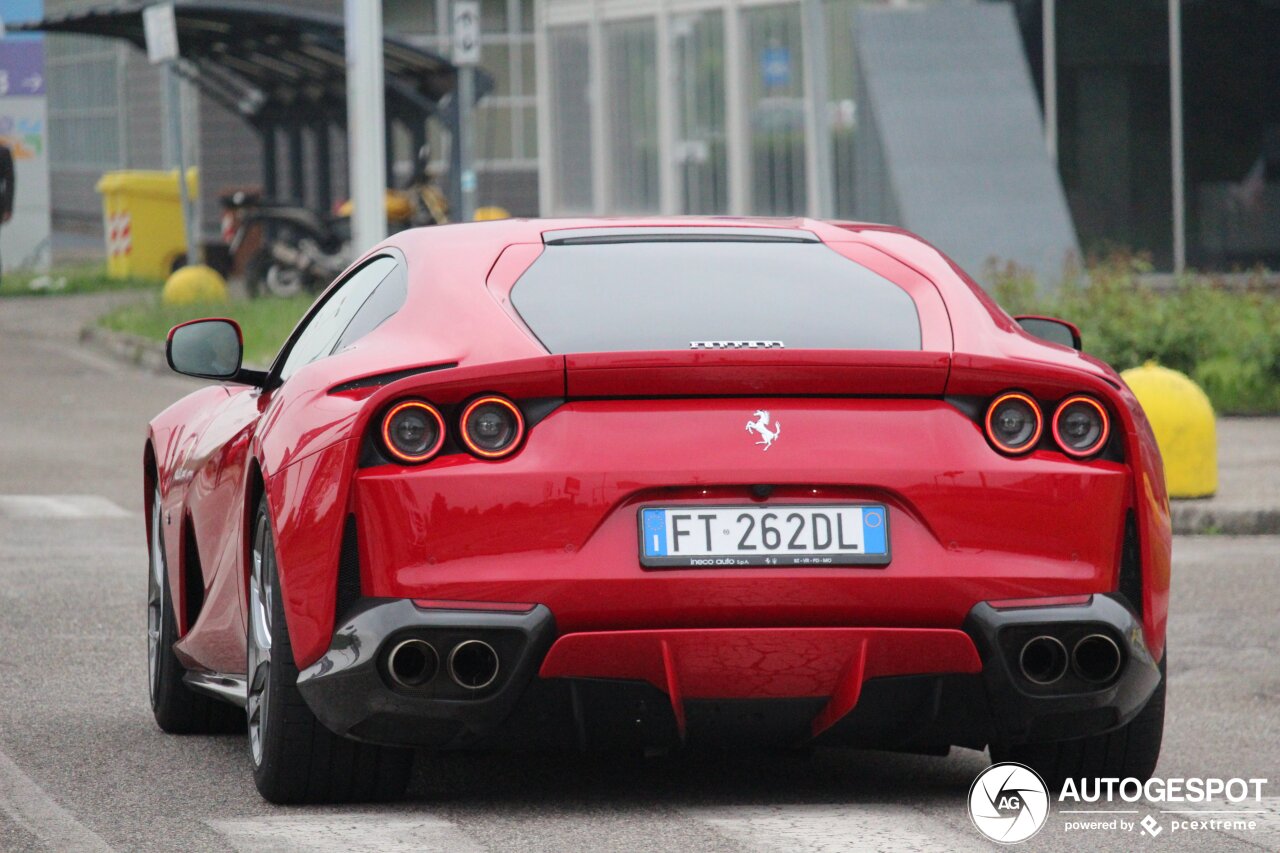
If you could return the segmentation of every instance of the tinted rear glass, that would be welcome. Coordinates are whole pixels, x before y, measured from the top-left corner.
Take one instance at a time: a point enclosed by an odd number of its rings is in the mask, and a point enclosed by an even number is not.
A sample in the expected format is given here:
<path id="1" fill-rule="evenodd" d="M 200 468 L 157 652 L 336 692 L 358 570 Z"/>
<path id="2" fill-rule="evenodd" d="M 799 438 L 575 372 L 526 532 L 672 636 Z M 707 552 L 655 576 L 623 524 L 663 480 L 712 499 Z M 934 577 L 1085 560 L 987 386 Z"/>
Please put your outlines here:
<path id="1" fill-rule="evenodd" d="M 787 348 L 920 350 L 920 324 L 914 301 L 902 288 L 817 242 L 658 242 L 651 241 L 549 245 L 512 288 L 512 304 L 551 353 L 689 349 L 693 342 L 736 341 L 779 341 Z"/>

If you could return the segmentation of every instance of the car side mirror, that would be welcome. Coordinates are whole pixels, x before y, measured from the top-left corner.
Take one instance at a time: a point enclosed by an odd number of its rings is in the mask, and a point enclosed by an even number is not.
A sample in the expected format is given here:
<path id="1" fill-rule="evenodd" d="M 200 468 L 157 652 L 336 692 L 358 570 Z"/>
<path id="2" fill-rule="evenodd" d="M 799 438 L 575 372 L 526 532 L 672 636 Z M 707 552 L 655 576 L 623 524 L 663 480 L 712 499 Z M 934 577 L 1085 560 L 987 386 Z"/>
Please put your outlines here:
<path id="1" fill-rule="evenodd" d="M 1075 324 L 1059 319 L 1045 316 L 1028 315 L 1014 317 L 1020 326 L 1029 334 L 1047 341 L 1078 350 L 1082 350 L 1082 342 L 1080 330 Z"/>
<path id="2" fill-rule="evenodd" d="M 221 380 L 233 379 L 240 373 L 243 354 L 243 339 L 241 329 L 235 321 L 220 318 L 194 320 L 176 326 L 168 332 L 166 351 L 167 362 L 175 372 L 199 378 Z"/>

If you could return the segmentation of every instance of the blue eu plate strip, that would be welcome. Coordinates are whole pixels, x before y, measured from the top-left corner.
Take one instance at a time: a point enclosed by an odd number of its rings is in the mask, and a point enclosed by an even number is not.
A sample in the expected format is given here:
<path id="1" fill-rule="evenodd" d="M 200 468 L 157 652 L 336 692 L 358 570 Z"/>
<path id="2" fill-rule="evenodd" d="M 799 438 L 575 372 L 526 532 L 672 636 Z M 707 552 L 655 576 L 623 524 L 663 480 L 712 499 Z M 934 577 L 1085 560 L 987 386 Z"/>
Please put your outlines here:
<path id="1" fill-rule="evenodd" d="M 877 507 L 864 509 L 862 514 L 864 549 L 864 553 L 875 555 L 882 555 L 886 553 L 885 525 L 885 515 L 887 510 Z"/>
<path id="2" fill-rule="evenodd" d="M 666 527 L 664 510 L 647 509 L 643 511 L 644 547 L 646 556 L 657 557 L 667 555 Z"/>

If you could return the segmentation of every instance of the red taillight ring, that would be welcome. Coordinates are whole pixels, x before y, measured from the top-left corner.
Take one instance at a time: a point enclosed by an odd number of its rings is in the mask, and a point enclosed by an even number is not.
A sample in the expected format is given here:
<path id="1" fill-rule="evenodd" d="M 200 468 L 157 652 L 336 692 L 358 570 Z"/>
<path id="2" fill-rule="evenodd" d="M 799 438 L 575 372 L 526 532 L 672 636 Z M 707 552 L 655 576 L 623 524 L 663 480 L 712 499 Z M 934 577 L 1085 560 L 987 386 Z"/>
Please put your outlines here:
<path id="1" fill-rule="evenodd" d="M 997 396 L 988 406 L 984 420 L 984 427 L 987 438 L 997 449 L 1006 454 L 1013 455 L 1022 455 L 1034 449 L 1038 443 L 1043 430 L 1043 416 L 1040 408 L 1035 399 L 1026 394 L 1019 392 L 1006 392 Z M 1035 430 L 1030 439 L 1022 446 L 1015 448 L 1004 444 L 996 438 L 991 421 L 993 413 L 1001 403 L 1010 399 L 1020 400 L 1028 404 L 1035 416 Z"/>
<path id="2" fill-rule="evenodd" d="M 1107 443 L 1110 431 L 1109 416 L 1102 404 L 1092 397 L 1080 394 L 1069 397 L 1060 403 L 1055 411 L 1052 421 L 1052 431 L 1055 441 L 1060 449 L 1066 454 L 1075 458 L 1086 458 L 1099 452 Z M 1085 403 L 1095 408 L 1101 420 L 1102 427 L 1099 437 L 1094 443 L 1084 450 L 1076 450 L 1069 447 L 1061 438 L 1059 426 L 1061 415 L 1066 408 L 1075 403 Z"/>
<path id="3" fill-rule="evenodd" d="M 383 417 L 381 427 L 382 443 L 387 452 L 398 461 L 410 464 L 421 464 L 433 458 L 440 450 L 444 443 L 446 431 L 444 420 L 439 411 L 431 404 L 421 400 L 405 400 L 392 407 Z M 421 454 L 413 455 L 406 454 L 398 450 L 390 439 L 389 426 L 393 417 L 407 408 L 419 408 L 426 412 L 436 421 L 438 433 L 436 441 L 428 450 Z"/>
<path id="4" fill-rule="evenodd" d="M 511 455 L 519 446 L 525 433 L 525 423 L 521 410 L 512 402 L 504 397 L 493 395 L 488 395 L 476 399 L 467 405 L 460 418 L 460 434 L 463 442 L 471 453 L 485 459 L 496 459 Z M 468 419 L 477 408 L 486 404 L 497 404 L 511 412 L 516 421 L 516 434 L 506 446 L 499 450 L 486 450 L 479 447 L 471 440 L 467 428 Z"/>

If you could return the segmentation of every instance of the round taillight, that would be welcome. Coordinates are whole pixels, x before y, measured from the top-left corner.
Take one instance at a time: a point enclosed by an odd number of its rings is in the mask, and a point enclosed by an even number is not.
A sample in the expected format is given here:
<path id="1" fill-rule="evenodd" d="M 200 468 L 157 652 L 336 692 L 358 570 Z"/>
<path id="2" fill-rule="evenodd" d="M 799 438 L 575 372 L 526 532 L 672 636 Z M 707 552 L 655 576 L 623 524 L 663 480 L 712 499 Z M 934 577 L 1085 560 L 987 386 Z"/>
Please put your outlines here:
<path id="1" fill-rule="evenodd" d="M 445 436 L 444 420 L 438 410 L 431 404 L 421 400 L 406 400 L 396 404 L 385 415 L 382 422 L 382 438 L 385 449 L 397 461 L 410 464 L 419 464 L 428 461 L 438 453 L 444 442 Z"/>
<path id="2" fill-rule="evenodd" d="M 1104 447 L 1109 437 L 1109 417 L 1101 403 L 1089 396 L 1075 395 L 1062 401 L 1054 414 L 1052 428 L 1055 441 L 1064 452 L 1073 457 L 1082 458 L 1094 455 Z"/>
<path id="3" fill-rule="evenodd" d="M 1000 451 L 1013 456 L 1031 451 L 1036 445 L 1042 433 L 1043 423 L 1040 408 L 1033 398 L 1021 392 L 1005 392 L 994 399 L 988 407 L 985 419 L 985 432 L 990 442 Z"/>
<path id="4" fill-rule="evenodd" d="M 520 409 L 511 401 L 499 396 L 485 396 L 472 401 L 464 410 L 460 419 L 463 442 L 472 453 L 483 458 L 494 459 L 506 456 L 516 450 L 524 434 L 524 420 Z"/>

